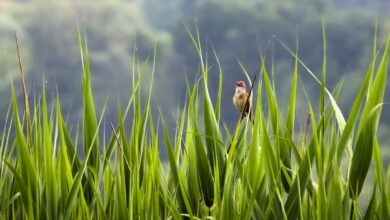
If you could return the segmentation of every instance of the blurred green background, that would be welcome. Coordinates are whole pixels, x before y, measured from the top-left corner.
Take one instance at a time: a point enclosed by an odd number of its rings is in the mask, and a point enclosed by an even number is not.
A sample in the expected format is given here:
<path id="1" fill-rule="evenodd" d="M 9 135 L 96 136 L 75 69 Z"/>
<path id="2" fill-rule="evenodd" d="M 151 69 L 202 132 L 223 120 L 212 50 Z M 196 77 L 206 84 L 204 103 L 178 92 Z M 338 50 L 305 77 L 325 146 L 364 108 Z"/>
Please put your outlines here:
<path id="1" fill-rule="evenodd" d="M 199 65 L 197 55 L 186 30 L 187 25 L 193 32 L 197 23 L 203 44 L 209 55 L 209 62 L 212 67 L 210 78 L 211 92 L 216 91 L 218 80 L 218 70 L 211 48 L 215 49 L 220 59 L 224 73 L 223 102 L 222 119 L 228 127 L 234 126 L 237 113 L 230 101 L 234 91 L 234 81 L 245 78 L 237 61 L 243 63 L 251 75 L 259 71 L 259 59 L 262 54 L 270 64 L 274 61 L 275 82 L 282 107 L 288 105 L 289 90 L 293 65 L 293 59 L 277 40 L 277 38 L 293 49 L 299 44 L 299 56 L 312 71 L 319 75 L 322 63 L 322 18 L 326 21 L 328 70 L 327 86 L 332 90 L 340 80 L 344 80 L 344 85 L 339 98 L 339 103 L 346 117 L 361 81 L 371 59 L 373 39 L 376 21 L 378 22 L 378 49 L 382 48 L 384 39 L 390 31 L 390 1 L 342 0 L 334 1 L 306 0 L 285 1 L 257 0 L 238 1 L 230 0 L 143 0 L 103 0 L 99 1 L 87 0 L 0 0 L 0 125 L 3 125 L 10 98 L 10 86 L 12 81 L 19 92 L 19 73 L 15 42 L 15 31 L 18 37 L 22 55 L 22 60 L 28 83 L 29 93 L 39 95 L 44 82 L 50 97 L 59 95 L 64 113 L 69 123 L 76 125 L 82 114 L 81 79 L 81 67 L 77 36 L 77 25 L 87 37 L 92 69 L 93 88 L 96 101 L 99 110 L 107 97 L 111 96 L 105 121 L 115 121 L 117 96 L 125 104 L 129 95 L 132 63 L 134 50 L 141 62 L 153 54 L 153 45 L 158 44 L 157 71 L 153 102 L 165 112 L 174 112 L 184 101 L 185 80 L 186 76 L 192 81 L 198 76 Z M 296 127 L 298 132 L 304 125 L 308 109 L 305 90 L 314 104 L 317 100 L 319 85 L 300 67 L 300 84 L 297 116 L 303 122 Z M 384 151 L 386 167 L 390 160 L 390 108 L 387 104 L 383 108 L 379 137 Z M 385 100 L 389 102 L 389 88 Z"/>

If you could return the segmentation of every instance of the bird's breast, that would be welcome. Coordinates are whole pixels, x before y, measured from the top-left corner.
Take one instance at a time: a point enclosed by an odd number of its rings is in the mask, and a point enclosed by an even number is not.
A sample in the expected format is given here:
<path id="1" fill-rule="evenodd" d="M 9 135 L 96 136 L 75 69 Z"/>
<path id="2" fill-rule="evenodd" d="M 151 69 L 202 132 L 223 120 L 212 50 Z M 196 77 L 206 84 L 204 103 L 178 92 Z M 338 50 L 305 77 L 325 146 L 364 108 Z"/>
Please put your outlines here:
<path id="1" fill-rule="evenodd" d="M 246 98 L 245 94 L 235 94 L 233 97 L 233 103 L 237 109 L 241 112 L 242 112 L 245 106 L 246 102 Z"/>

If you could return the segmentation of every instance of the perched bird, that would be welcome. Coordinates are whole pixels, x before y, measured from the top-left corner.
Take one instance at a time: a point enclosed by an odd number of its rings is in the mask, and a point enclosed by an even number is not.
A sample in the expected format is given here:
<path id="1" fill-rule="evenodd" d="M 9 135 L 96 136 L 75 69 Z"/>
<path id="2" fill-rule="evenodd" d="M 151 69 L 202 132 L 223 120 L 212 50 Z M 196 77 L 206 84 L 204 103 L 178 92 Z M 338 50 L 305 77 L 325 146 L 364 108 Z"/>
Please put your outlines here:
<path id="1" fill-rule="evenodd" d="M 249 118 L 253 123 L 251 116 L 251 111 L 250 111 L 252 103 L 252 95 L 249 99 L 248 104 L 247 102 L 249 95 L 246 91 L 246 86 L 244 81 L 237 81 L 235 84 L 235 93 L 233 97 L 233 103 L 234 105 L 239 111 L 242 115 L 242 118 L 247 116 L 249 113 Z"/>

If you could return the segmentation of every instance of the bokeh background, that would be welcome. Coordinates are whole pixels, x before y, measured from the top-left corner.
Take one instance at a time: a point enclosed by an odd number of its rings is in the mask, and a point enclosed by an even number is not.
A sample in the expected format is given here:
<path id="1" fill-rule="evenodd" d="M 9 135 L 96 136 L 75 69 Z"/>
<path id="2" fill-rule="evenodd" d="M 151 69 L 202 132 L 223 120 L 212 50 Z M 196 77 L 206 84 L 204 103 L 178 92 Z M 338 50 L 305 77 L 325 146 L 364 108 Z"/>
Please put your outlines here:
<path id="1" fill-rule="evenodd" d="M 326 22 L 327 46 L 327 86 L 332 90 L 339 81 L 344 80 L 344 85 L 339 98 L 339 103 L 346 117 L 370 61 L 372 52 L 372 45 L 376 23 L 378 27 L 378 49 L 383 49 L 383 41 L 390 32 L 390 1 L 386 0 L 299 0 L 289 1 L 255 0 L 240 1 L 232 0 L 84 0 L 0 0 L 0 125 L 2 128 L 9 105 L 11 82 L 19 91 L 19 73 L 15 42 L 15 32 L 18 36 L 23 65 L 26 75 L 30 95 L 38 97 L 44 83 L 51 98 L 59 95 L 68 123 L 77 125 L 82 115 L 81 76 L 81 64 L 77 36 L 78 25 L 87 38 L 92 70 L 93 89 L 98 112 L 109 95 L 110 99 L 105 121 L 116 121 L 116 103 L 118 98 L 124 105 L 129 95 L 133 54 L 142 62 L 152 55 L 154 45 L 158 46 L 156 75 L 153 98 L 154 106 L 169 115 L 178 109 L 185 99 L 185 78 L 194 81 L 199 75 L 199 61 L 194 47 L 187 32 L 186 27 L 193 31 L 198 27 L 203 45 L 208 52 L 211 69 L 210 83 L 211 95 L 215 97 L 218 83 L 218 68 L 211 49 L 215 49 L 221 62 L 224 78 L 222 109 L 222 121 L 229 127 L 234 126 L 237 113 L 230 102 L 234 91 L 234 81 L 245 78 L 237 61 L 241 62 L 251 75 L 259 71 L 259 58 L 263 55 L 274 72 L 275 84 L 278 90 L 281 106 L 288 106 L 289 91 L 294 60 L 281 45 L 278 39 L 294 50 L 298 41 L 299 56 L 312 71 L 320 75 L 323 53 L 322 46 L 322 20 Z M 300 67 L 297 117 L 303 122 L 296 127 L 298 132 L 304 126 L 307 113 L 307 105 L 306 92 L 313 103 L 316 103 L 320 86 Z M 379 137 L 384 153 L 385 167 L 390 162 L 390 107 L 386 104 L 383 108 Z M 389 102 L 389 88 L 385 101 Z"/>

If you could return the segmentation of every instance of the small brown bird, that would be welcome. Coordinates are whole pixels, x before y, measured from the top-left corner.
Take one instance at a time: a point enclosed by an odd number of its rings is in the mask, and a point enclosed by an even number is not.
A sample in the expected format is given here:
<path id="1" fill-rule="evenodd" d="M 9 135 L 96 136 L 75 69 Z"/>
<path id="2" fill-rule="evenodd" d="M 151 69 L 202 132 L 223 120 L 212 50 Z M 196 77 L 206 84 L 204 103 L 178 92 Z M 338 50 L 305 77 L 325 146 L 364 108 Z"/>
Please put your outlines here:
<path id="1" fill-rule="evenodd" d="M 247 103 L 246 105 L 249 95 L 246 91 L 246 86 L 244 81 L 237 81 L 235 84 L 235 93 L 233 97 L 233 103 L 235 107 L 239 110 L 242 115 L 242 118 L 247 116 L 249 113 L 249 118 L 252 122 L 251 115 L 251 111 L 250 111 L 252 103 L 252 95 L 249 99 L 248 105 Z"/>

